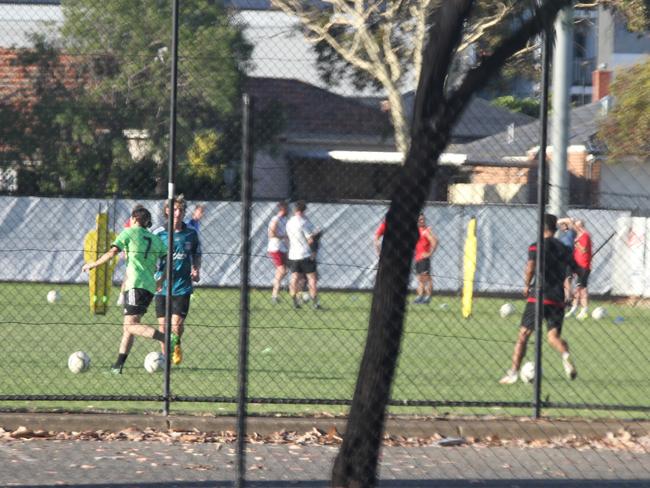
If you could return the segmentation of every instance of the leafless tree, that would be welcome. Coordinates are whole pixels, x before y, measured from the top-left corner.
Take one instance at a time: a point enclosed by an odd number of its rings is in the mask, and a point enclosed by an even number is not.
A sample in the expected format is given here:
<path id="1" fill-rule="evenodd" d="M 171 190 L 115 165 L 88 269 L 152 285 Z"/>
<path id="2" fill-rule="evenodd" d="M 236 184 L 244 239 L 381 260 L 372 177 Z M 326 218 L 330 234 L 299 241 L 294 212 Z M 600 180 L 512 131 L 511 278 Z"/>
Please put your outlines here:
<path id="1" fill-rule="evenodd" d="M 437 159 L 448 143 L 452 127 L 475 92 L 484 85 L 489 77 L 495 75 L 511 56 L 523 48 L 530 39 L 551 26 L 559 10 L 571 4 L 570 0 L 546 0 L 530 3 L 528 11 L 520 15 L 512 25 L 518 26 L 473 67 L 466 72 L 463 79 L 453 87 L 447 87 L 450 66 L 465 33 L 468 20 L 477 0 L 447 0 L 435 4 L 427 16 L 425 27 L 429 34 L 424 48 L 411 130 L 411 142 L 404 165 L 401 169 L 386 219 L 386 227 L 371 307 L 368 333 L 343 443 L 335 461 L 331 484 L 336 487 L 357 488 L 375 486 L 377 464 L 387 407 L 401 343 L 411 255 L 418 235 L 416 222 L 437 167 Z"/>

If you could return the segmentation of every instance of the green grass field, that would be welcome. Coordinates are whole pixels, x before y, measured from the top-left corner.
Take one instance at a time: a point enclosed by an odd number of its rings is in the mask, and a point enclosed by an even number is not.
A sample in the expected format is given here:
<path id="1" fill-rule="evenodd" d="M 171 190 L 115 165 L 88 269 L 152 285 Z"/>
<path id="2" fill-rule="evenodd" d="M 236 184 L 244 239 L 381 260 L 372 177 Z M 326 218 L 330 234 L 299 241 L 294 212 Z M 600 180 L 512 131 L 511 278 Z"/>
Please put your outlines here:
<path id="1" fill-rule="evenodd" d="M 113 304 L 106 316 L 92 316 L 89 311 L 87 286 L 1 283 L 0 287 L 0 324 L 4 348 L 0 396 L 60 396 L 161 395 L 163 375 L 146 373 L 142 365 L 145 354 L 158 348 L 154 341 L 137 338 L 123 375 L 115 377 L 106 373 L 115 358 L 121 332 L 121 309 Z M 270 303 L 268 290 L 251 292 L 251 316 L 249 397 L 262 398 L 322 399 L 351 399 L 367 327 L 370 293 L 322 293 L 323 310 L 293 309 L 286 297 L 278 306 Z M 532 402 L 533 391 L 530 385 L 501 386 L 496 383 L 508 366 L 524 300 L 513 301 L 518 312 L 504 320 L 497 313 L 504 299 L 476 298 L 473 318 L 461 319 L 459 298 L 437 297 L 429 306 L 409 305 L 401 357 L 392 396 L 396 400 L 418 400 L 496 402 Z M 602 321 L 567 319 L 563 335 L 569 340 L 580 377 L 572 383 L 563 376 L 559 356 L 544 343 L 544 368 L 543 398 L 558 403 L 650 406 L 650 327 L 650 311 L 604 303 L 610 316 Z M 172 395 L 195 398 L 236 396 L 239 313 L 239 292 L 235 290 L 199 289 L 195 292 L 183 342 L 185 361 L 171 372 Z M 0 401 L 1 408 L 62 409 L 110 409 L 126 411 L 160 410 L 158 402 L 99 402 L 80 399 L 73 401 Z M 393 408 L 397 412 L 468 414 L 530 414 L 530 409 L 451 407 Z M 251 411 L 292 413 L 345 412 L 345 405 L 251 405 Z M 621 412 L 586 410 L 546 410 L 544 414 L 649 418 L 648 411 Z M 172 411 L 233 412 L 234 404 L 173 402 Z M 90 371 L 76 376 L 67 370 L 67 356 L 75 350 L 85 350 L 93 360 Z M 46 291 L 55 288 L 61 292 L 60 302 L 47 304 Z M 153 305 L 144 322 L 154 324 Z M 611 320 L 618 315 L 625 319 L 619 324 Z M 527 357 L 532 360 L 532 342 Z"/>

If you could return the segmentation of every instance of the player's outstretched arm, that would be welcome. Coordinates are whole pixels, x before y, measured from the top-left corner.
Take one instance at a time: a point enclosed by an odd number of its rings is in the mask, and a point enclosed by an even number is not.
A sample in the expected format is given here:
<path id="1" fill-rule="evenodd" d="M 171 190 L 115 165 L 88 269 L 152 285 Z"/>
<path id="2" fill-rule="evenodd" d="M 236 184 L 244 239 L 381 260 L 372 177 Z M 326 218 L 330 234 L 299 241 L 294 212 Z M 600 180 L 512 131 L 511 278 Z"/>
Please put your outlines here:
<path id="1" fill-rule="evenodd" d="M 83 273 L 88 271 L 104 264 L 114 258 L 120 252 L 117 247 L 113 246 L 107 252 L 94 262 L 85 263 L 82 268 Z"/>

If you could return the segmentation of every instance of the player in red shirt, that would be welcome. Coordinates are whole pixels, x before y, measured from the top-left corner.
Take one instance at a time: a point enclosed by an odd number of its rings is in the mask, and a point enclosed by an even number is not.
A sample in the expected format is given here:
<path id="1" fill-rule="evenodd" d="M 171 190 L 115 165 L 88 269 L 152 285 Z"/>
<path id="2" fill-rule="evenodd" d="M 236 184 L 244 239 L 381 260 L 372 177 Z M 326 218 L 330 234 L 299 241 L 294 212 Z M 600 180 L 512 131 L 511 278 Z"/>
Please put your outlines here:
<path id="1" fill-rule="evenodd" d="M 426 226 L 426 221 L 424 215 L 420 214 L 418 218 L 418 227 L 419 237 L 415 249 L 415 268 L 418 280 L 417 295 L 413 303 L 422 304 L 426 304 L 430 303 L 433 287 L 430 271 L 430 258 L 437 248 L 438 243 L 438 239 L 432 232 L 431 228 Z"/>
<path id="2" fill-rule="evenodd" d="M 580 305 L 581 309 L 576 318 L 581 321 L 588 317 L 588 281 L 591 270 L 592 254 L 592 242 L 590 234 L 586 229 L 584 222 L 581 220 L 575 220 L 574 226 L 577 233 L 573 255 L 575 264 L 576 288 L 571 309 L 567 312 L 566 317 L 571 316 Z"/>
<path id="3" fill-rule="evenodd" d="M 374 239 L 374 245 L 377 256 L 379 256 L 381 249 L 381 245 L 382 239 L 386 229 L 386 222 L 384 218 L 380 224 L 376 231 L 375 230 Z"/>

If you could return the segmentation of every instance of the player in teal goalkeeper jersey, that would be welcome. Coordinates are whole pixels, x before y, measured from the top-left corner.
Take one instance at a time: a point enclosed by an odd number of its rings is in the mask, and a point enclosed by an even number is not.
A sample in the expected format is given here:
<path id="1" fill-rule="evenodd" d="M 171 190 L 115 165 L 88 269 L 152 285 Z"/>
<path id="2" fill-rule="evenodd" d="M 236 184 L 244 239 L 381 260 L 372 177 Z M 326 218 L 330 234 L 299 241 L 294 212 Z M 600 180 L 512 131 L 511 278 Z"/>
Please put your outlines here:
<path id="1" fill-rule="evenodd" d="M 117 360 L 110 370 L 117 374 L 121 374 L 125 362 L 132 347 L 135 336 L 142 336 L 164 342 L 165 335 L 154 328 L 141 324 L 141 318 L 146 312 L 158 287 L 155 275 L 159 259 L 166 255 L 166 246 L 159 237 L 151 233 L 148 229 L 151 225 L 151 214 L 147 209 L 139 205 L 134 208 L 131 214 L 131 226 L 125 229 L 120 233 L 112 244 L 110 249 L 96 261 L 84 264 L 82 271 L 86 272 L 109 261 L 122 251 L 126 251 L 128 258 L 126 276 L 124 287 L 124 312 L 123 331 Z"/>
<path id="2" fill-rule="evenodd" d="M 174 199 L 173 268 L 173 277 L 171 295 L 171 318 L 172 340 L 172 351 L 171 360 L 174 365 L 180 364 L 182 360 L 181 340 L 184 330 L 184 323 L 190 307 L 190 299 L 193 292 L 193 282 L 200 281 L 201 255 L 201 247 L 197 231 L 183 222 L 186 206 L 186 202 L 183 195 L 179 195 Z M 162 288 L 155 296 L 155 308 L 159 323 L 159 330 L 164 333 L 165 329 L 165 324 L 167 289 L 167 282 L 165 281 Z M 169 242 L 167 228 L 161 227 L 154 231 L 166 245 Z M 164 276 L 166 259 L 162 259 L 160 271 Z M 165 201 L 164 210 L 165 216 L 169 216 L 168 201 Z"/>

